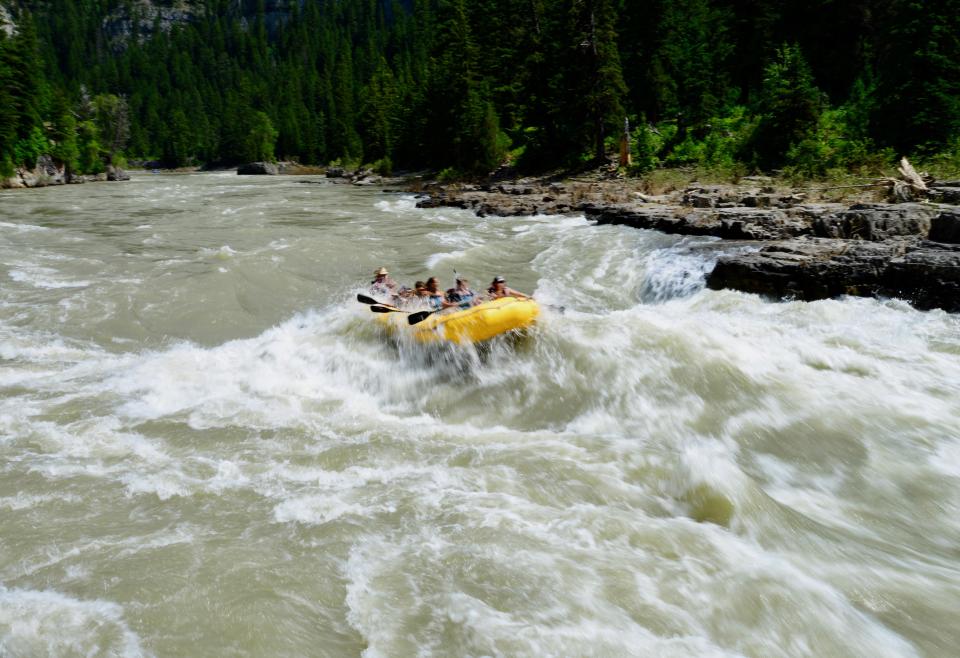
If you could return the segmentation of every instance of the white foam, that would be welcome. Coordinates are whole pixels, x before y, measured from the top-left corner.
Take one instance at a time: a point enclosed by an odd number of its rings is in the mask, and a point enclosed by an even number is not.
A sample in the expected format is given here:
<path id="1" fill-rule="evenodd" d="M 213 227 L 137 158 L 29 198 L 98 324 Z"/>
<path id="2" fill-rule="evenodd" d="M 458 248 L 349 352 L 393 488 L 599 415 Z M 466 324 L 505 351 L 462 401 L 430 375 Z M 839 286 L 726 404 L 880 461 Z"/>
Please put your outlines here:
<path id="1" fill-rule="evenodd" d="M 108 601 L 75 599 L 55 591 L 42 591 L 6 588 L 0 585 L 0 654 L 14 656 L 48 656 L 109 654 L 133 658 L 145 655 L 138 636 L 125 623 L 122 606 Z"/>
<path id="2" fill-rule="evenodd" d="M 7 228 L 22 232 L 28 232 L 47 231 L 52 230 L 47 227 L 33 225 L 21 223 L 4 222 L 0 221 L 0 228 Z"/>
<path id="3" fill-rule="evenodd" d="M 396 214 L 408 213 L 416 211 L 417 197 L 412 195 L 405 195 L 398 198 L 378 201 L 373 205 L 379 210 L 386 213 Z"/>
<path id="4" fill-rule="evenodd" d="M 225 260 L 231 258 L 237 254 L 237 251 L 228 245 L 223 245 L 217 249 L 205 248 L 201 249 L 201 253 L 206 256 L 212 256 L 218 259 Z"/>
<path id="5" fill-rule="evenodd" d="M 274 509 L 274 517 L 277 522 L 296 522 L 310 524 L 322 524 L 336 520 L 345 515 L 351 514 L 366 519 L 375 511 L 366 506 L 348 503 L 335 496 L 308 496 L 283 502 Z"/>
<path id="6" fill-rule="evenodd" d="M 91 556 L 127 558 L 146 550 L 209 570 L 196 583 L 224 583 L 269 558 L 271 594 L 286 601 L 324 600 L 325 614 L 370 655 L 914 655 L 917 637 L 947 626 L 956 584 L 954 548 L 960 540 L 957 418 L 960 414 L 960 325 L 952 315 L 916 312 L 899 303 L 859 300 L 774 304 L 748 294 L 704 290 L 702 274 L 723 246 L 621 227 L 590 226 L 583 217 L 477 218 L 463 211 L 415 210 L 413 197 L 373 203 L 368 195 L 356 202 L 348 235 L 372 235 L 377 262 L 413 268 L 434 248 L 428 267 L 454 262 L 468 272 L 500 272 L 535 284 L 538 300 L 568 307 L 565 313 L 547 309 L 526 337 L 498 340 L 480 349 L 425 347 L 387 338 L 343 283 L 315 289 L 310 238 L 303 233 L 230 233 L 232 244 L 203 250 L 167 239 L 167 219 L 148 258 L 158 269 L 125 278 L 156 282 L 145 299 L 133 293 L 113 322 L 129 307 L 144 319 L 181 311 L 197 280 L 154 277 L 177 262 L 213 261 L 203 272 L 231 269 L 240 285 L 262 280 L 246 261 L 285 249 L 300 307 L 323 306 L 297 315 L 260 317 L 229 342 L 198 330 L 196 342 L 142 336 L 139 325 L 125 340 L 90 339 L 86 303 L 100 288 L 68 297 L 85 303 L 50 305 L 65 324 L 37 322 L 33 291 L 21 285 L 5 288 L 0 306 L 0 464 L 0 509 L 18 524 L 39 520 L 58 531 L 56 544 L 39 540 L 0 574 L 9 585 L 58 587 L 133 586 L 119 559 L 116 574 Z M 198 612 L 143 589 L 137 604 L 144 626 Z M 65 637 L 51 621 L 25 633 L 30 656 Z M 90 634 L 118 626 L 93 607 L 86 608 Z M 306 622 L 293 613 L 281 631 L 294 647 Z M 122 516 L 121 526 L 100 527 L 103 503 Z M 243 550 L 238 571 L 205 558 L 234 555 Z M 74 511 L 91 517 L 74 524 L 57 522 Z M 189 186 L 170 195 L 209 197 Z M 34 606 L 17 623 L 44 617 Z M 228 615 L 238 611 L 228 599 L 216 601 Z M 311 633 L 325 628 L 311 608 Z"/>
<path id="7" fill-rule="evenodd" d="M 938 442 L 935 453 L 928 458 L 931 466 L 940 472 L 954 478 L 960 478 L 960 436 L 946 438 Z"/>
<path id="8" fill-rule="evenodd" d="M 35 287 L 49 289 L 74 288 L 81 288 L 90 286 L 92 282 L 81 280 L 76 281 L 66 280 L 59 277 L 59 272 L 52 268 L 37 266 L 25 267 L 17 269 L 11 269 L 8 273 L 11 279 L 18 282 L 26 283 Z"/>
<path id="9" fill-rule="evenodd" d="M 450 260 L 456 260 L 462 258 L 467 252 L 463 250 L 459 250 L 457 251 L 442 253 L 437 253 L 433 254 L 427 258 L 424 265 L 427 270 L 432 270 L 440 265 L 440 263 Z"/>

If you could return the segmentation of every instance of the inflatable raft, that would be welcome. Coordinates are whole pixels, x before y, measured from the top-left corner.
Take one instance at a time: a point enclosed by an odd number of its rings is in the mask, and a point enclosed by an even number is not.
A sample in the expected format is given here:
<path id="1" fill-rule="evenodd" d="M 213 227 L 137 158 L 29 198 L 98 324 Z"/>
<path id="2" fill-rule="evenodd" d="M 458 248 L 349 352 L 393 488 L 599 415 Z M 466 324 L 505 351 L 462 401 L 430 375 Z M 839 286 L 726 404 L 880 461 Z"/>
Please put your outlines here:
<path id="1" fill-rule="evenodd" d="M 485 341 L 498 335 L 530 326 L 539 314 L 539 306 L 535 300 L 505 297 L 483 303 L 464 310 L 442 313 L 435 313 L 415 325 L 408 325 L 406 313 L 392 313 L 377 316 L 378 321 L 384 324 L 391 333 L 402 332 L 411 335 L 414 340 L 423 343 L 449 341 L 458 344 Z"/>

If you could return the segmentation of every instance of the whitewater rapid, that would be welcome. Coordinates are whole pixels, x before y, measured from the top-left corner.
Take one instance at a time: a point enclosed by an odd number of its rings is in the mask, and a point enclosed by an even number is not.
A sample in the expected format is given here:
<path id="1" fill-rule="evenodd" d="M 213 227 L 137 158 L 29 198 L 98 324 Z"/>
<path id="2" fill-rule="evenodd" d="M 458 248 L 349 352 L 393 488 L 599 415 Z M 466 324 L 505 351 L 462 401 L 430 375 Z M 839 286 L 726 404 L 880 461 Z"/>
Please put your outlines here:
<path id="1" fill-rule="evenodd" d="M 850 299 L 776 303 L 736 292 L 704 290 L 703 278 L 719 254 L 751 246 L 592 224 L 582 217 L 479 218 L 456 209 L 419 210 L 412 196 L 341 186 L 310 177 L 250 178 L 232 174 L 138 175 L 129 183 L 0 193 L 0 655 L 140 655 L 867 656 L 953 656 L 960 635 L 960 319 L 938 311 L 922 313 L 897 300 Z M 482 348 L 425 348 L 388 340 L 353 296 L 380 264 L 406 284 L 433 274 L 449 285 L 454 268 L 481 289 L 496 273 L 546 306 L 542 320 L 528 335 L 497 340 Z"/>

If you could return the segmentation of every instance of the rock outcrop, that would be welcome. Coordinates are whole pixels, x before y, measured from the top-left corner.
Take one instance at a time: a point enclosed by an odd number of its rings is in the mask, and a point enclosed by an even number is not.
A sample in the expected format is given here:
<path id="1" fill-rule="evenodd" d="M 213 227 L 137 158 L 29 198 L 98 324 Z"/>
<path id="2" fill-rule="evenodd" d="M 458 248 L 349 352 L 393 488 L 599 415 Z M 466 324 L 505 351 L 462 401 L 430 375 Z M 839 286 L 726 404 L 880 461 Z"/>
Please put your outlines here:
<path id="1" fill-rule="evenodd" d="M 269 162 L 254 162 L 241 165 L 237 168 L 237 175 L 278 175 L 280 170 L 277 164 Z"/>
<path id="2" fill-rule="evenodd" d="M 122 52 L 132 39 L 148 39 L 157 32 L 168 33 L 179 25 L 203 19 L 203 9 L 201 3 L 180 1 L 176 2 L 152 0 L 131 0 L 127 2 L 115 3 L 115 8 L 104 19 L 101 26 L 101 31 L 106 38 L 107 44 L 115 52 Z M 274 34 L 280 25 L 289 19 L 291 12 L 291 3 L 287 0 L 265 0 L 262 5 L 263 15 L 268 33 Z M 245 23 L 256 19 L 258 6 L 239 2 L 225 4 L 224 10 L 231 13 L 240 21 Z"/>
<path id="3" fill-rule="evenodd" d="M 882 285 L 884 274 L 891 259 L 906 253 L 907 244 L 903 241 L 870 242 L 805 236 L 801 238 L 773 243 L 762 247 L 757 251 L 721 257 L 707 279 L 708 288 L 715 289 L 728 288 L 780 298 L 795 298 L 808 301 L 844 295 L 871 295 L 876 293 Z"/>
<path id="4" fill-rule="evenodd" d="M 756 251 L 721 257 L 707 279 L 707 286 L 713 289 L 728 288 L 780 298 L 793 298 L 810 301 L 844 295 L 894 297 L 906 299 L 920 309 L 940 308 L 952 312 L 960 312 L 960 208 L 915 208 L 916 214 L 889 215 L 887 208 L 874 208 L 854 227 L 865 229 L 873 239 L 855 239 L 810 237 L 770 243 Z M 909 226 L 929 227 L 927 236 L 907 233 Z M 878 233 L 871 230 L 878 226 L 882 228 Z M 895 216 L 899 219 L 891 224 L 890 219 Z M 892 234 L 884 233 L 893 226 Z"/>
<path id="5" fill-rule="evenodd" d="M 932 220 L 928 236 L 931 241 L 943 243 L 960 244 L 960 208 L 951 208 L 942 210 Z"/>
<path id="6" fill-rule="evenodd" d="M 960 244 L 948 244 L 926 241 L 922 241 L 908 247 L 905 253 L 890 260 L 884 272 L 882 286 L 878 294 L 907 299 L 917 307 L 923 309 L 941 308 L 951 312 L 960 312 Z"/>
<path id="7" fill-rule="evenodd" d="M 796 213 L 784 210 L 750 207 L 695 209 L 667 206 L 660 204 L 606 205 L 580 204 L 577 209 L 599 224 L 616 224 L 658 230 L 666 233 L 692 235 L 707 235 L 736 240 L 766 240 L 787 238 L 813 233 L 808 216 L 815 211 L 811 208 Z"/>
<path id="8" fill-rule="evenodd" d="M 0 3 L 0 31 L 7 37 L 13 37 L 16 33 L 16 25 L 8 8 L 2 3 Z"/>
<path id="9" fill-rule="evenodd" d="M 932 218 L 940 212 L 937 206 L 924 203 L 904 203 L 900 204 L 856 204 L 845 210 L 825 215 L 816 220 L 814 226 L 816 235 L 823 237 L 876 241 L 894 238 L 925 235 L 929 232 Z"/>
<path id="10" fill-rule="evenodd" d="M 960 207 L 928 202 L 839 204 L 808 202 L 803 192 L 777 191 L 768 179 L 751 179 L 741 186 L 695 184 L 671 195 L 655 197 L 601 183 L 539 184 L 532 180 L 497 185 L 427 186 L 418 207 L 453 207 L 474 210 L 479 216 L 582 213 L 599 224 L 615 224 L 676 234 L 713 236 L 729 240 L 756 242 L 758 248 L 720 257 L 707 282 L 711 289 L 729 288 L 781 298 L 813 300 L 845 295 L 902 297 L 920 308 L 941 308 L 960 312 Z M 954 189 L 960 190 L 960 181 L 931 182 L 929 198 L 950 199 Z"/>
<path id="11" fill-rule="evenodd" d="M 127 172 L 120 168 L 112 165 L 107 165 L 106 178 L 109 181 L 127 181 L 131 179 Z"/>
<path id="12" fill-rule="evenodd" d="M 7 188 L 28 188 L 43 187 L 70 184 L 79 184 L 87 182 L 108 180 L 115 181 L 126 181 L 131 177 L 121 169 L 108 166 L 107 174 L 83 175 L 66 171 L 63 165 L 55 161 L 48 155 L 39 156 L 36 166 L 32 169 L 18 168 L 13 177 L 6 179 L 0 179 L 0 187 Z"/>

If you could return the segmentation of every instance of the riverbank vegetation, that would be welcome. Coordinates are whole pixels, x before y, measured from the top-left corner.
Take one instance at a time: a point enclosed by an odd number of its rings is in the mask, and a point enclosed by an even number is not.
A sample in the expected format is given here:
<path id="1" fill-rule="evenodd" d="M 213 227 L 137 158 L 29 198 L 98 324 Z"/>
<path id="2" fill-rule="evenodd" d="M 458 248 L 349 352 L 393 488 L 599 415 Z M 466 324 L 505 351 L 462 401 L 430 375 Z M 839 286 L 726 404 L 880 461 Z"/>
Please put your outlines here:
<path id="1" fill-rule="evenodd" d="M 800 178 L 879 173 L 905 153 L 940 172 L 960 171 L 960 16 L 951 0 L 873 2 L 733 0 L 377 0 L 234 1 L 50 0 L 6 3 L 16 27 L 0 34 L 0 174 L 6 175 L 46 154 L 77 172 L 94 172 L 124 156 L 176 166 L 283 158 L 308 163 L 375 164 L 378 170 L 425 168 L 445 170 L 447 176 L 490 172 L 506 161 L 528 172 L 595 162 L 615 150 L 626 118 L 632 127 L 632 173 L 639 175 L 660 167 L 692 167 L 731 176 L 775 170 Z"/>

